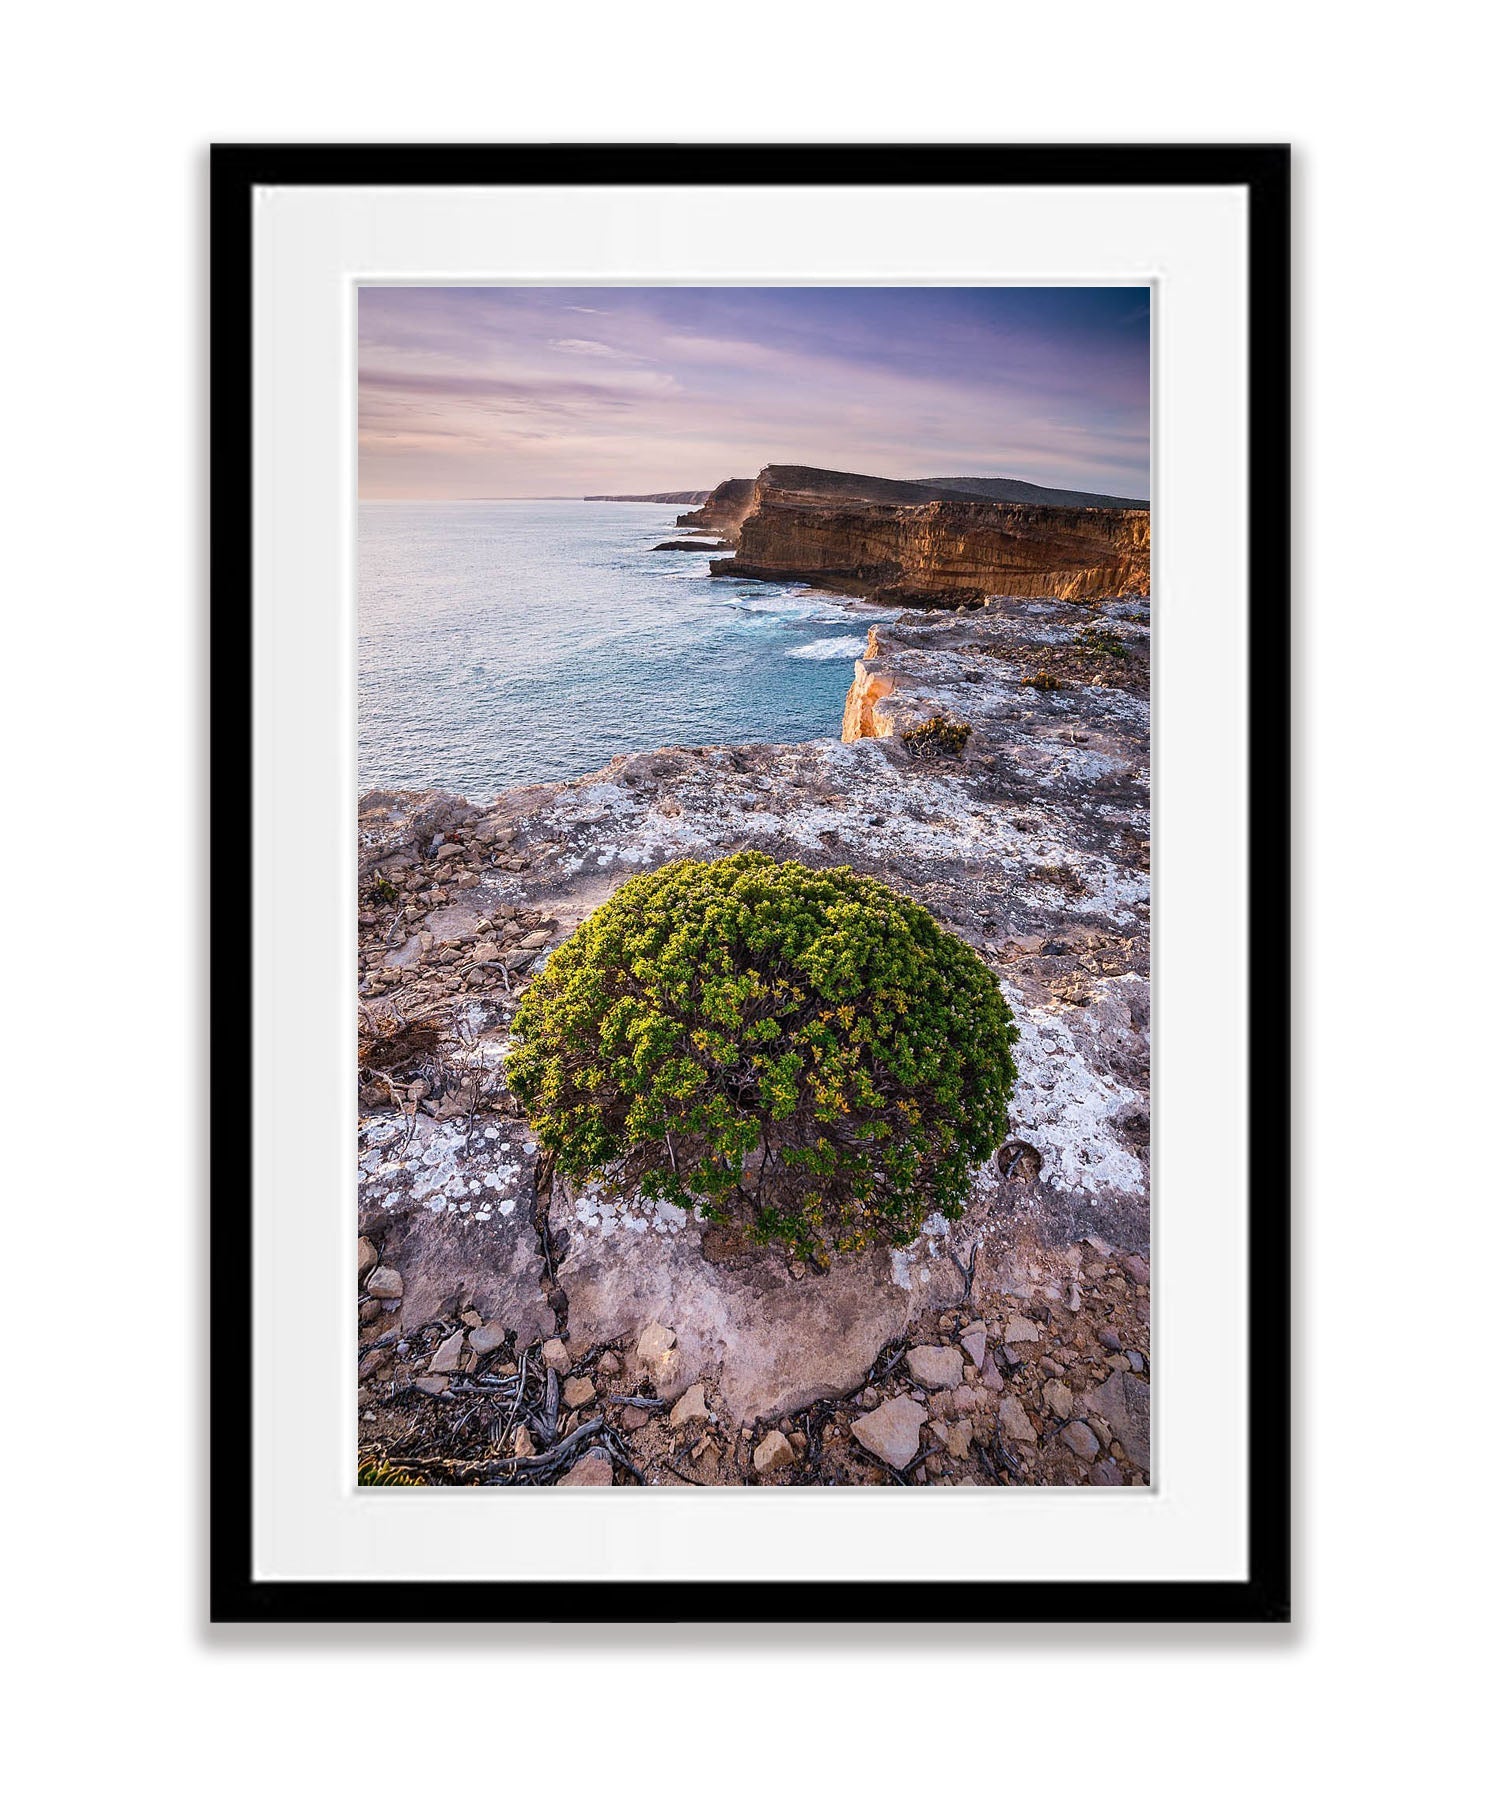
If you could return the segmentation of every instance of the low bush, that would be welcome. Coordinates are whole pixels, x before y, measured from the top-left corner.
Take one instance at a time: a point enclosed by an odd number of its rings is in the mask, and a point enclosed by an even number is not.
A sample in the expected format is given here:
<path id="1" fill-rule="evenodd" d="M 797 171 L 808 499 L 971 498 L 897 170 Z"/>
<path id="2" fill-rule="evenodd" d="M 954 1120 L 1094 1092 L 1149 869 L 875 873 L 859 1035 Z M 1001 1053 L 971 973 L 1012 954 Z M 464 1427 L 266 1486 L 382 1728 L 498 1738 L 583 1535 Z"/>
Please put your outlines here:
<path id="1" fill-rule="evenodd" d="M 910 755 L 918 759 L 940 755 L 962 756 L 971 733 L 971 724 L 943 715 L 936 715 L 920 725 L 902 733 L 901 740 Z"/>
<path id="2" fill-rule="evenodd" d="M 715 862 L 682 861 L 628 882 L 559 948 L 526 992 L 518 1012 L 506 1079 L 563 1174 L 630 1185 L 816 1262 L 877 1242 L 908 1243 L 932 1210 L 957 1219 L 968 1195 L 971 1172 L 1004 1138 L 1016 1029 L 994 976 L 969 946 L 947 932 L 918 904 L 846 868 L 822 872 L 744 852 Z"/>

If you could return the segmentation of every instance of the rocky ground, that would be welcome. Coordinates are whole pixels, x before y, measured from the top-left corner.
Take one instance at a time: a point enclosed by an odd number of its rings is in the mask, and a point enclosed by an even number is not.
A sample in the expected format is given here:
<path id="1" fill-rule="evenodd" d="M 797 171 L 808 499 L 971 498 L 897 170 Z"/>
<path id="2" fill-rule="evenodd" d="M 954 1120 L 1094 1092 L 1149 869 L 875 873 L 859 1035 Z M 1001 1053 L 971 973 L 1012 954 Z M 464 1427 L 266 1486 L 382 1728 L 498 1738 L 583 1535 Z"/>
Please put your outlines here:
<path id="1" fill-rule="evenodd" d="M 442 794 L 372 793 L 361 802 L 359 1436 L 366 1479 L 474 1483 L 1141 1483 L 1150 1478 L 1148 603 L 995 602 L 975 611 L 880 624 L 856 672 L 842 743 L 665 749 L 618 758 L 597 775 L 509 792 L 484 809 Z M 1022 1027 L 1009 1141 L 976 1179 L 963 1221 L 930 1220 L 916 1244 L 809 1271 L 667 1206 L 570 1186 L 552 1174 L 503 1082 L 509 1022 L 526 983 L 553 946 L 629 875 L 683 855 L 721 855 L 743 848 L 876 874 L 922 902 L 990 961 Z"/>

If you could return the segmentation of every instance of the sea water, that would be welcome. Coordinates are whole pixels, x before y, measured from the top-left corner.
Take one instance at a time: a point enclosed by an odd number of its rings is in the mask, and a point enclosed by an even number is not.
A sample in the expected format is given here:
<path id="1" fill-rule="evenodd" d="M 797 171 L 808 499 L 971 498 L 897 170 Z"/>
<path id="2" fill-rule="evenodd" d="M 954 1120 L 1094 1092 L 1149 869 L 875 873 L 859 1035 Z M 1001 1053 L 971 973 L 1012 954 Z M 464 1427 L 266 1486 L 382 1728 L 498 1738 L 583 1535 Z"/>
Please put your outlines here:
<path id="1" fill-rule="evenodd" d="M 677 744 L 791 742 L 838 735 L 853 660 L 863 652 L 869 624 L 891 612 L 801 587 L 710 576 L 708 551 L 655 550 L 673 536 L 678 506 L 572 501 L 364 502 L 359 512 L 359 788 L 441 788 L 480 803 L 511 787 L 590 773 L 618 754 Z"/>

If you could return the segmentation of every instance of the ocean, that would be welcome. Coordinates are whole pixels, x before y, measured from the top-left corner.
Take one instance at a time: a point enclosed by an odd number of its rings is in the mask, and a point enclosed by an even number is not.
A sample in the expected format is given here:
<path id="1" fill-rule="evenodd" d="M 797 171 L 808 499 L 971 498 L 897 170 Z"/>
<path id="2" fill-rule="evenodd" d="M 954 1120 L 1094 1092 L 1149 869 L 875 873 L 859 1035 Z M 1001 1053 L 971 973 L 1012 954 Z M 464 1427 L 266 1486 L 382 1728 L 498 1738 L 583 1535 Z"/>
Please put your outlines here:
<path id="1" fill-rule="evenodd" d="M 364 502 L 359 511 L 359 788 L 442 788 L 480 803 L 513 786 L 584 775 L 621 753 L 677 744 L 791 742 L 838 735 L 844 698 L 870 623 L 893 612 L 800 587 L 709 577 L 709 553 L 653 550 L 673 535 L 678 506 L 559 500 L 443 503 Z"/>

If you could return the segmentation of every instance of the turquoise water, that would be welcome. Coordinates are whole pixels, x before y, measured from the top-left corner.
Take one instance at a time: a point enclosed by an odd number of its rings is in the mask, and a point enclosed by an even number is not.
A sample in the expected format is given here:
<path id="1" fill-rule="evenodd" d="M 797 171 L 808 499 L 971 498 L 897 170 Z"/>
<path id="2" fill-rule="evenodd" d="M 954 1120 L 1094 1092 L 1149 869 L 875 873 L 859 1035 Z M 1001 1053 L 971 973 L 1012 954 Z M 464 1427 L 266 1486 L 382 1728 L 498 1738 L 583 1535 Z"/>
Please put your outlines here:
<path id="1" fill-rule="evenodd" d="M 709 554 L 652 550 L 673 535 L 677 506 L 546 501 L 476 503 L 364 502 L 359 519 L 360 788 L 442 788 L 481 802 L 510 787 L 587 773 L 620 753 L 680 743 L 788 742 L 838 734 L 853 659 L 863 650 L 868 625 L 888 612 L 800 588 L 708 577 Z"/>

